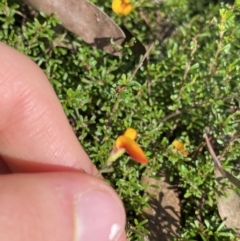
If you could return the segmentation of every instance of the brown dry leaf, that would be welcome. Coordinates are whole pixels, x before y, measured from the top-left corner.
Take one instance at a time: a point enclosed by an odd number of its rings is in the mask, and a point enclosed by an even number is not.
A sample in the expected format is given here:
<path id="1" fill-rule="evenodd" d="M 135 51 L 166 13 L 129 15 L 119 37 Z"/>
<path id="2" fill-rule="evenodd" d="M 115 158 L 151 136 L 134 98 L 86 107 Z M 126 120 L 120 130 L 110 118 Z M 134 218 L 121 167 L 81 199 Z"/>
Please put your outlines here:
<path id="1" fill-rule="evenodd" d="M 148 197 L 154 195 L 154 197 L 150 197 L 149 203 L 150 207 L 143 210 L 144 213 L 143 218 L 148 220 L 146 227 L 150 232 L 149 237 L 148 235 L 148 240 L 153 241 L 168 241 L 173 240 L 174 237 L 178 237 L 179 233 L 180 225 L 180 201 L 178 195 L 178 190 L 174 185 L 170 183 L 168 175 L 159 172 L 160 181 L 153 178 L 146 176 L 142 178 L 143 183 L 148 184 L 148 187 L 146 191 L 146 194 Z M 151 185 L 157 186 L 159 188 L 151 187 Z"/>
<path id="2" fill-rule="evenodd" d="M 57 17 L 65 28 L 79 36 L 86 42 L 92 45 L 109 53 L 117 56 L 121 54 L 121 53 L 110 45 L 110 40 L 113 39 L 115 44 L 119 45 L 125 40 L 125 35 L 121 29 L 104 13 L 100 10 L 93 4 L 85 0 L 39 0 L 23 0 L 27 3 L 39 11 L 41 11 L 48 15 L 55 13 Z"/>
<path id="3" fill-rule="evenodd" d="M 233 228 L 235 229 L 237 234 L 240 235 L 240 193 L 233 189 L 239 188 L 238 189 L 240 188 L 240 180 L 239 180 L 231 174 L 223 169 L 223 170 L 218 169 L 216 166 L 214 172 L 216 180 L 219 182 L 219 189 L 220 191 L 216 193 L 216 197 L 219 214 L 222 219 L 226 221 L 226 226 L 229 228 Z M 233 184 L 233 188 L 229 187 L 226 183 L 226 180 L 230 181 L 231 184 Z"/>
<path id="4" fill-rule="evenodd" d="M 240 192 L 239 194 L 240 186 L 240 181 L 234 176 L 228 172 L 222 167 L 221 163 L 215 153 L 206 132 L 203 136 L 206 141 L 207 146 L 210 153 L 212 157 L 214 164 L 214 173 L 215 177 L 219 184 L 218 190 L 216 190 L 216 198 L 219 214 L 222 219 L 226 221 L 226 227 L 234 229 L 239 236 L 240 234 Z M 228 185 L 227 181 L 232 185 Z"/>

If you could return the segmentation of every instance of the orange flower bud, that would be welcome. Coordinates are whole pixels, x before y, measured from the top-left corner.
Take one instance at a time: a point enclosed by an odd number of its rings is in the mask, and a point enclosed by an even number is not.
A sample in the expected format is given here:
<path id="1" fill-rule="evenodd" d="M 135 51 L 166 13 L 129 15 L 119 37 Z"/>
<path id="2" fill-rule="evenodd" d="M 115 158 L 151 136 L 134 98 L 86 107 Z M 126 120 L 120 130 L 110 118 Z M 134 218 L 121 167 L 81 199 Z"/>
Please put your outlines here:
<path id="1" fill-rule="evenodd" d="M 119 136 L 116 141 L 115 146 L 118 149 L 122 149 L 123 147 L 126 151 L 131 157 L 133 159 L 137 162 L 143 164 L 147 164 L 148 162 L 148 160 L 145 155 L 143 151 L 139 145 L 133 140 L 129 138 L 124 135 L 120 136 Z"/>
<path id="2" fill-rule="evenodd" d="M 143 164 L 147 164 L 148 162 L 148 160 L 140 146 L 135 142 L 136 136 L 137 136 L 137 132 L 136 130 L 132 128 L 128 128 L 123 135 L 119 136 L 116 141 L 113 149 L 107 161 L 107 164 L 105 165 L 109 166 L 122 155 L 126 152 L 130 155 L 130 157 L 136 161 L 137 162 Z"/>
<path id="3" fill-rule="evenodd" d="M 186 157 L 190 154 L 186 151 L 184 151 L 184 145 L 181 141 L 177 140 L 176 140 L 172 142 L 172 144 L 175 148 L 178 152 L 179 150 L 179 152 L 182 156 Z"/>
<path id="4" fill-rule="evenodd" d="M 113 0 L 112 3 L 112 9 L 116 14 L 121 15 L 128 15 L 134 8 L 133 4 L 130 3 L 130 0 Z"/>
<path id="5" fill-rule="evenodd" d="M 179 151 L 184 150 L 184 145 L 181 141 L 177 140 L 174 140 L 172 143 L 172 144 L 175 148 L 175 149 Z"/>

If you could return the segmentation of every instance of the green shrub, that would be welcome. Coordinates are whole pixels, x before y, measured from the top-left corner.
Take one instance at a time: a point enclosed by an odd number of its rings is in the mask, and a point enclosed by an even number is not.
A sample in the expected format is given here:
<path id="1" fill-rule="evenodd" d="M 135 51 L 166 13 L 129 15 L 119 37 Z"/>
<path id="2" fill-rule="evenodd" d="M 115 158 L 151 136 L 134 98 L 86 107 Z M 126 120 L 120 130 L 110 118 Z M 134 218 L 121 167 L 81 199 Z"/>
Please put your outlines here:
<path id="1" fill-rule="evenodd" d="M 210 127 L 211 135 L 216 141 L 216 150 L 218 154 L 225 153 L 221 161 L 226 169 L 231 170 L 240 164 L 236 162 L 240 154 L 238 132 L 239 134 L 239 110 L 232 113 L 228 110 L 234 103 L 238 105 L 240 79 L 239 75 L 240 61 L 239 56 L 240 42 L 239 19 L 240 1 L 236 1 L 234 6 L 208 3 L 208 1 L 166 1 L 162 4 L 157 4 L 152 1 L 144 1 L 130 15 L 123 18 L 115 15 L 111 10 L 111 2 L 98 0 L 93 1 L 115 20 L 119 24 L 124 24 L 145 44 L 150 44 L 155 37 L 155 14 L 160 12 L 164 21 L 173 23 L 175 27 L 174 33 L 168 39 L 156 41 L 146 66 L 142 66 L 133 78 L 133 73 L 138 62 L 132 54 L 129 48 L 125 47 L 123 57 L 114 57 L 93 48 L 67 31 L 59 32 L 55 27 L 58 23 L 54 16 L 47 17 L 43 14 L 23 20 L 24 8 L 19 9 L 19 5 L 3 0 L 0 4 L 0 40 L 28 55 L 42 68 L 50 80 L 75 131 L 77 137 L 95 164 L 100 168 L 107 158 L 116 137 L 130 126 L 139 131 L 139 141 L 150 161 L 147 167 L 154 177 L 160 168 L 171 173 L 171 179 L 177 181 L 181 190 L 182 216 L 181 237 L 177 240 L 236 240 L 233 230 L 227 229 L 218 214 L 215 197 L 216 182 L 214 178 L 212 160 L 207 150 L 203 148 L 203 134 L 206 127 Z M 127 231 L 130 235 L 130 240 L 143 240 L 143 235 L 148 232 L 144 227 L 145 221 L 141 222 L 138 217 L 143 207 L 148 205 L 148 199 L 142 195 L 146 187 L 141 183 L 144 168 L 124 156 L 114 166 L 114 172 L 105 176 L 114 187 L 124 202 L 128 217 Z M 175 138 L 183 141 L 191 155 L 182 157 L 171 152 L 169 146 Z M 148 17 L 149 25 L 140 16 L 141 10 Z"/>

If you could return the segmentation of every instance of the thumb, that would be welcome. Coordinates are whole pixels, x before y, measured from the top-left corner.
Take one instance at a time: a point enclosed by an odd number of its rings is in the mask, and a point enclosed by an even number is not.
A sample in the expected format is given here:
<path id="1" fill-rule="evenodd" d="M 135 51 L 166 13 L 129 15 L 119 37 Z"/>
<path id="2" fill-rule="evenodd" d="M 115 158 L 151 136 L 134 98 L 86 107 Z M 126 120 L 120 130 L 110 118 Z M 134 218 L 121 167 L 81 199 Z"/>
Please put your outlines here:
<path id="1" fill-rule="evenodd" d="M 0 226 L 1 240 L 5 241 L 9 240 L 14 241 L 43 241 L 64 241 L 68 240 L 81 241 L 125 241 L 124 235 L 125 219 L 124 209 L 120 200 L 111 187 L 100 180 L 87 174 L 62 172 L 56 172 L 54 173 L 16 174 L 0 176 Z"/>

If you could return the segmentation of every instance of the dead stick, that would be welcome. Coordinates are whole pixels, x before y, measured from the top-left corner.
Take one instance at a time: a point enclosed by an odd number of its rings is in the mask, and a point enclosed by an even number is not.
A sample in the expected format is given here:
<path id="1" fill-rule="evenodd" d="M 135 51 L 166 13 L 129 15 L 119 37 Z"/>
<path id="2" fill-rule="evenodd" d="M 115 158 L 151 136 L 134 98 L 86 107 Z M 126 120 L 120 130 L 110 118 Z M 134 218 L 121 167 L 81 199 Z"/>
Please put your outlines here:
<path id="1" fill-rule="evenodd" d="M 217 167 L 222 174 L 225 173 L 220 162 L 219 161 L 213 149 L 208 137 L 206 133 L 203 136 L 205 140 L 209 151 L 213 159 L 213 160 L 215 167 Z"/>

